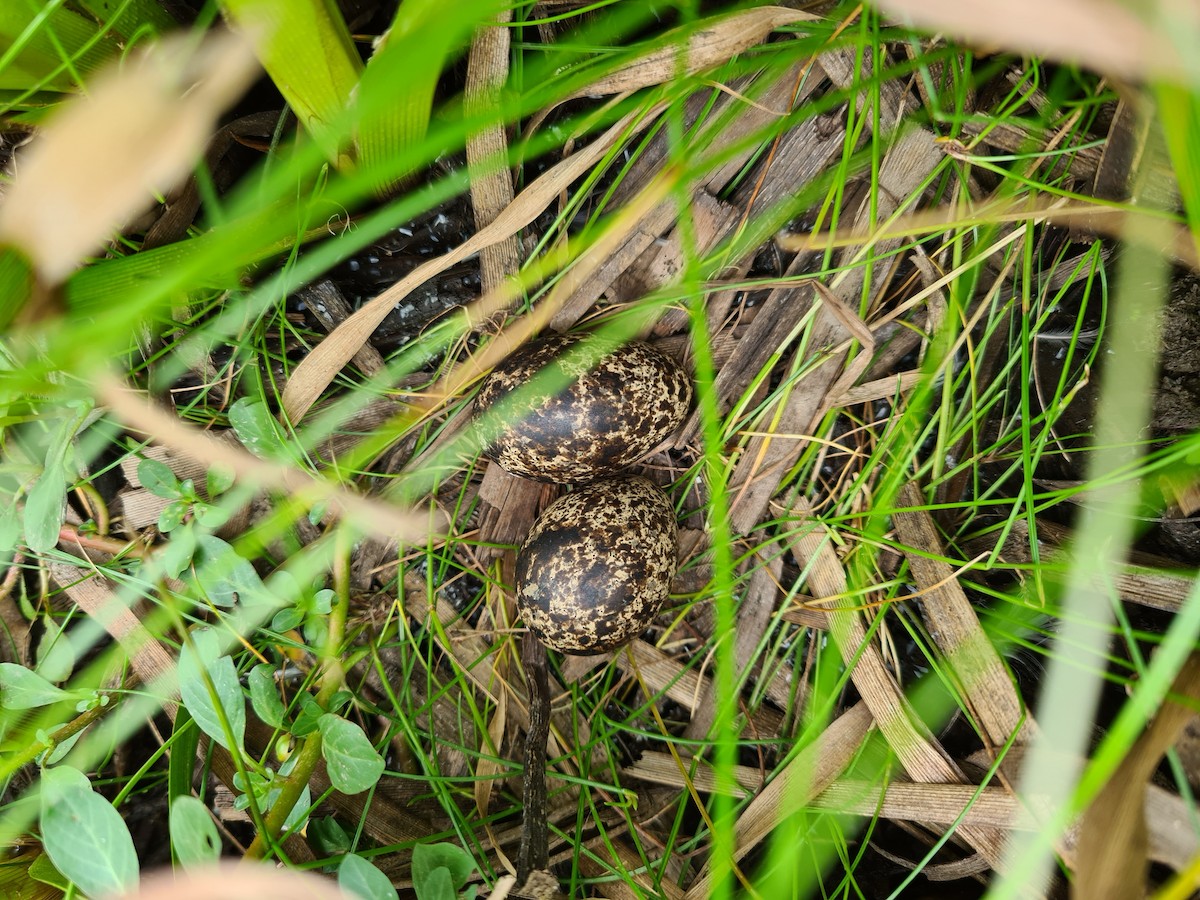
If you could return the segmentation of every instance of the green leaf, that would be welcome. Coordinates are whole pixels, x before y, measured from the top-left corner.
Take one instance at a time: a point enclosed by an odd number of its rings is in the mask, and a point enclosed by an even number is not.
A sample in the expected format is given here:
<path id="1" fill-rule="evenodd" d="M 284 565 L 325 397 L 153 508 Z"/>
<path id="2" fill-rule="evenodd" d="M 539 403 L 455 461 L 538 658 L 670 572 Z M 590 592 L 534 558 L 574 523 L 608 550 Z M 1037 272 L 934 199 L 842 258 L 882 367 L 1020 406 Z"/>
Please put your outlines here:
<path id="1" fill-rule="evenodd" d="M 16 545 L 20 534 L 21 526 L 19 511 L 15 496 L 10 493 L 0 494 L 0 559 L 7 559 Z"/>
<path id="2" fill-rule="evenodd" d="M 193 633 L 192 642 L 182 648 L 178 668 L 181 699 L 201 730 L 220 745 L 233 751 L 216 706 L 201 673 L 206 671 L 213 683 L 220 707 L 232 731 L 236 749 L 240 750 L 243 746 L 245 730 L 245 701 L 234 664 L 229 656 L 216 656 L 217 637 L 208 629 L 201 629 Z"/>
<path id="3" fill-rule="evenodd" d="M 51 683 L 61 683 L 69 679 L 73 671 L 78 655 L 69 635 L 51 615 L 43 615 L 41 619 L 43 634 L 38 644 L 36 671 Z"/>
<path id="4" fill-rule="evenodd" d="M 264 663 L 257 666 L 248 673 L 248 684 L 252 708 L 261 721 L 275 728 L 282 728 L 285 711 L 274 678 L 275 667 L 268 663 Z"/>
<path id="5" fill-rule="evenodd" d="M 414 870 L 413 885 L 418 900 L 457 900 L 450 872 L 445 867 L 435 869 L 418 877 Z"/>
<path id="6" fill-rule="evenodd" d="M 270 624 L 270 630 L 279 633 L 284 633 L 299 626 L 304 621 L 304 611 L 293 606 L 292 608 L 284 609 L 275 614 Z"/>
<path id="7" fill-rule="evenodd" d="M 185 500 L 175 500 L 167 505 L 161 512 L 157 524 L 158 530 L 163 533 L 169 533 L 180 526 L 190 507 L 190 503 Z"/>
<path id="8" fill-rule="evenodd" d="M 312 804 L 310 788 L 306 785 L 302 790 L 285 820 L 284 825 L 284 831 L 291 831 L 302 826 Z M 269 810 L 274 806 L 282 792 L 282 786 L 279 779 L 272 779 L 272 785 L 278 785 L 270 788 L 267 792 L 263 805 L 265 809 Z M 279 776 L 287 776 L 291 774 L 299 760 L 299 755 L 293 755 L 279 769 Z"/>
<path id="9" fill-rule="evenodd" d="M 216 605 L 230 607 L 239 602 L 246 606 L 256 603 L 267 603 L 277 606 L 277 601 L 267 589 L 251 563 L 243 557 L 228 543 L 212 535 L 204 534 L 197 537 L 198 551 L 196 558 L 196 579 L 202 591 Z"/>
<path id="10" fill-rule="evenodd" d="M 196 725 L 186 707 L 182 706 L 178 709 L 172 731 L 168 769 L 168 797 L 171 802 L 178 797 L 190 795 L 191 790 L 197 750 L 199 746 L 200 730 Z"/>
<path id="11" fill-rule="evenodd" d="M 121 893 L 135 886 L 138 876 L 138 863 L 131 836 L 121 816 L 109 802 L 93 791 L 86 777 L 76 770 L 66 767 L 57 767 L 46 771 L 42 775 L 40 825 L 44 847 L 55 867 L 88 895 Z"/>
<path id="12" fill-rule="evenodd" d="M 322 749 L 331 783 L 338 790 L 346 794 L 360 793 L 375 785 L 385 768 L 384 762 L 359 726 L 335 715 L 326 713 L 319 719 L 318 726 L 322 735 Z"/>
<path id="13" fill-rule="evenodd" d="M 34 291 L 34 276 L 32 264 L 23 251 L 11 246 L 3 245 L 0 249 L 0 329 L 6 328 L 24 305 L 28 302 Z"/>
<path id="14" fill-rule="evenodd" d="M 306 830 L 306 837 L 318 856 L 331 857 L 350 853 L 353 843 L 351 837 L 336 819 L 332 815 L 311 820 Z"/>
<path id="15" fill-rule="evenodd" d="M 214 499 L 229 490 L 235 482 L 235 472 L 230 468 L 222 464 L 214 464 L 206 471 L 206 492 L 210 500 Z"/>
<path id="16" fill-rule="evenodd" d="M 435 870 L 442 869 L 447 870 L 450 876 L 453 892 L 461 889 L 470 877 L 475 868 L 475 861 L 472 856 L 456 844 L 443 842 L 428 844 L 419 844 L 414 847 L 412 863 L 413 879 L 415 884 L 429 877 Z"/>
<path id="17" fill-rule="evenodd" d="M 349 854 L 344 857 L 338 868 L 338 885 L 344 891 L 364 900 L 398 900 L 398 893 L 386 875 L 371 863 L 362 857 L 355 854 Z"/>
<path id="18" fill-rule="evenodd" d="M 35 760 L 39 766 L 48 767 L 62 760 L 89 729 L 85 727 L 50 747 L 38 755 Z M 37 730 L 36 737 L 39 743 L 47 744 L 51 742 L 51 735 L 68 723 L 64 722 Z"/>
<path id="19" fill-rule="evenodd" d="M 317 730 L 321 717 L 326 714 L 326 710 L 319 705 L 311 695 L 305 695 L 300 698 L 300 712 L 296 717 L 290 730 L 294 737 L 303 737 Z"/>
<path id="20" fill-rule="evenodd" d="M 150 458 L 144 458 L 138 463 L 137 476 L 143 488 L 156 496 L 166 499 L 176 499 L 181 496 L 179 479 L 166 463 Z"/>
<path id="21" fill-rule="evenodd" d="M 182 795 L 174 799 L 170 807 L 169 822 L 171 844 L 177 859 L 185 867 L 197 866 L 217 862 L 221 853 L 221 841 L 217 828 L 204 804 L 192 795 Z"/>
<path id="22" fill-rule="evenodd" d="M 52 704 L 61 700 L 70 699 L 72 695 L 56 686 L 40 675 L 22 666 L 11 663 L 0 663 L 0 707 L 11 710 L 31 709 Z"/>
<path id="23" fill-rule="evenodd" d="M 317 140 L 331 161 L 339 162 L 338 148 L 329 140 L 330 125 L 344 114 L 359 79 L 362 63 L 345 22 L 334 0 L 221 0 L 222 9 L 254 38 L 259 59 L 304 128 Z"/>
<path id="24" fill-rule="evenodd" d="M 49 551 L 57 545 L 59 532 L 64 520 L 67 489 L 65 468 L 60 464 L 48 462 L 47 466 L 26 498 L 24 513 L 25 544 L 34 552 L 41 553 Z"/>
<path id="25" fill-rule="evenodd" d="M 283 442 L 276 428 L 274 419 L 262 400 L 255 398 L 241 398 L 230 407 L 228 417 L 237 437 L 247 450 L 264 459 L 276 457 Z"/>
<path id="26" fill-rule="evenodd" d="M 192 562 L 197 546 L 197 536 L 194 524 L 189 524 L 172 530 L 170 538 L 165 547 L 158 551 L 158 559 L 165 573 L 173 577 L 179 577 Z"/>
<path id="27" fill-rule="evenodd" d="M 65 893 L 70 885 L 69 880 L 58 871 L 46 854 L 39 854 L 30 865 L 28 872 L 29 877 L 38 882 L 52 886 Z"/>
<path id="28" fill-rule="evenodd" d="M 196 502 L 193 506 L 193 514 L 196 520 L 207 529 L 219 529 L 229 520 L 231 513 L 227 510 L 205 502 Z"/>

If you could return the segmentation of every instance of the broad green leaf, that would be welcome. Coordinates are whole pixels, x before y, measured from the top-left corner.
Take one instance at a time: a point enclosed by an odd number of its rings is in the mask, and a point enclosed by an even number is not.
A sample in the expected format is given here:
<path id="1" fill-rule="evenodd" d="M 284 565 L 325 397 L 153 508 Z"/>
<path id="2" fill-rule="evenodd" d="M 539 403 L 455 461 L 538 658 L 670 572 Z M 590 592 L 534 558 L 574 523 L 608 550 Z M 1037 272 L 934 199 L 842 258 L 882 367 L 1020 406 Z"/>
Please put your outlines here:
<path id="1" fill-rule="evenodd" d="M 15 497 L 10 493 L 0 494 L 0 553 L 5 557 L 16 547 L 20 533 L 21 523 L 18 506 Z"/>
<path id="2" fill-rule="evenodd" d="M 412 865 L 414 884 L 426 879 L 435 871 L 439 869 L 447 870 L 450 875 L 452 888 L 456 891 L 463 887 L 476 867 L 474 857 L 455 844 L 442 842 L 441 843 L 419 844 L 414 847 Z"/>
<path id="3" fill-rule="evenodd" d="M 217 861 L 221 853 L 221 841 L 217 828 L 204 804 L 192 795 L 182 795 L 174 799 L 170 807 L 169 822 L 171 844 L 177 859 L 185 867 L 209 864 Z"/>
<path id="4" fill-rule="evenodd" d="M 443 867 L 426 872 L 423 876 L 418 876 L 414 870 L 413 885 L 418 900 L 457 900 L 449 870 Z"/>
<path id="5" fill-rule="evenodd" d="M 214 499 L 229 490 L 235 482 L 235 474 L 233 470 L 222 464 L 214 464 L 206 471 L 206 491 L 210 499 Z"/>
<path id="6" fill-rule="evenodd" d="M 197 538 L 198 551 L 195 558 L 195 576 L 200 588 L 211 601 L 219 606 L 230 607 L 239 602 L 246 606 L 263 602 L 275 605 L 275 600 L 265 586 L 250 562 L 243 557 L 228 543 L 212 535 L 204 534 Z"/>
<path id="7" fill-rule="evenodd" d="M 318 726 L 322 735 L 322 749 L 331 783 L 338 790 L 346 794 L 356 794 L 364 791 L 376 784 L 385 767 L 383 759 L 376 751 L 360 727 L 340 717 L 327 713 L 319 719 Z"/>
<path id="8" fill-rule="evenodd" d="M 161 512 L 157 524 L 158 530 L 163 533 L 169 533 L 180 526 L 189 509 L 190 503 L 185 500 L 175 500 L 168 504 Z"/>
<path id="9" fill-rule="evenodd" d="M 353 839 L 332 815 L 311 820 L 306 830 L 306 837 L 318 856 L 332 857 L 350 853 L 353 845 Z"/>
<path id="10" fill-rule="evenodd" d="M 164 572 L 172 577 L 179 577 L 191 563 L 195 553 L 197 544 L 197 536 L 194 524 L 190 523 L 182 527 L 173 529 L 166 546 L 159 550 L 157 558 L 161 565 Z"/>
<path id="11" fill-rule="evenodd" d="M 366 859 L 356 854 L 347 854 L 338 867 L 338 885 L 342 890 L 363 900 L 397 900 L 398 893 L 386 875 Z"/>
<path id="12" fill-rule="evenodd" d="M 88 727 L 76 732 L 62 741 L 57 743 L 47 751 L 43 751 L 36 759 L 37 764 L 41 766 L 50 766 L 62 760 L 71 750 L 83 735 L 88 732 Z M 65 722 L 43 729 L 38 729 L 37 738 L 40 743 L 49 743 L 50 735 L 66 724 Z"/>
<path id="13" fill-rule="evenodd" d="M 61 683 L 69 679 L 73 671 L 78 655 L 69 635 L 51 615 L 43 615 L 40 620 L 43 628 L 43 635 L 38 644 L 36 671 L 51 683 Z"/>
<path id="14" fill-rule="evenodd" d="M 295 737 L 303 737 L 318 729 L 320 720 L 327 712 L 315 700 L 311 695 L 305 695 L 300 698 L 300 712 L 296 717 L 290 730 Z"/>
<path id="15" fill-rule="evenodd" d="M 193 633 L 191 644 L 185 645 L 181 652 L 178 668 L 181 699 L 202 731 L 226 749 L 232 750 L 216 706 L 201 674 L 205 670 L 213 683 L 221 709 L 233 733 L 236 749 L 242 749 L 245 730 L 245 701 L 234 664 L 228 655 L 216 657 L 216 636 L 208 629 L 201 629 Z"/>
<path id="16" fill-rule="evenodd" d="M 274 419 L 263 401 L 259 399 L 246 397 L 238 400 L 230 408 L 228 417 L 237 437 L 246 449 L 265 460 L 277 456 L 282 442 L 279 434 L 276 429 Z"/>
<path id="17" fill-rule="evenodd" d="M 169 466 L 158 460 L 151 458 L 143 458 L 138 465 L 137 471 L 138 479 L 143 488 L 156 496 L 166 499 L 178 499 L 181 495 L 179 480 Z"/>
<path id="18" fill-rule="evenodd" d="M 304 621 L 304 611 L 295 607 L 281 610 L 273 616 L 270 626 L 270 630 L 279 633 L 284 633 L 299 626 Z"/>
<path id="19" fill-rule="evenodd" d="M 467 43 L 477 27 L 490 21 L 503 5 L 495 0 L 462 0 L 454 6 L 454 16 L 447 16 L 443 0 L 406 0 L 399 5 L 390 28 L 379 41 L 363 73 L 355 94 L 361 117 L 358 126 L 357 148 L 360 162 L 364 169 L 391 165 L 393 170 L 380 177 L 379 190 L 388 191 L 406 173 L 395 170 L 391 160 L 402 159 L 424 138 L 428 128 L 436 86 L 450 55 Z"/>
<path id="20" fill-rule="evenodd" d="M 264 663 L 257 666 L 249 672 L 248 681 L 251 704 L 254 711 L 261 721 L 276 728 L 282 727 L 285 711 L 274 678 L 275 667 L 268 663 Z"/>
<path id="21" fill-rule="evenodd" d="M 11 710 L 33 709 L 71 698 L 72 694 L 59 688 L 40 675 L 22 666 L 11 663 L 0 663 L 0 707 Z"/>
<path id="22" fill-rule="evenodd" d="M 49 551 L 57 545 L 59 532 L 64 520 L 67 489 L 65 468 L 60 464 L 48 464 L 36 483 L 27 496 L 25 501 L 24 518 L 25 544 L 34 552 L 41 553 Z"/>
<path id="23" fill-rule="evenodd" d="M 330 160 L 341 164 L 337 146 L 330 142 L 329 126 L 343 115 L 357 86 L 362 65 L 350 34 L 334 0 L 221 0 L 221 6 L 232 19 L 254 36 L 259 60 L 305 129 L 317 140 Z"/>
<path id="24" fill-rule="evenodd" d="M 68 92 L 76 87 L 70 69 L 86 73 L 120 50 L 115 34 L 101 34 L 97 23 L 59 4 L 27 4 L 8 2 L 0 5 L 0 88 L 18 91 L 40 88 Z M 70 67 L 63 62 L 64 53 L 71 60 Z M 39 12 L 39 6 L 47 7 Z"/>
<path id="25" fill-rule="evenodd" d="M 29 877 L 38 882 L 52 886 L 65 893 L 70 885 L 70 881 L 57 870 L 47 854 L 39 854 L 30 865 L 28 872 Z"/>
<path id="26" fill-rule="evenodd" d="M 138 877 L 138 861 L 131 836 L 121 816 L 109 802 L 93 791 L 86 777 L 76 770 L 66 767 L 58 767 L 44 771 L 42 776 L 40 825 L 44 847 L 55 867 L 85 893 L 91 895 L 122 892 L 134 887 Z"/>

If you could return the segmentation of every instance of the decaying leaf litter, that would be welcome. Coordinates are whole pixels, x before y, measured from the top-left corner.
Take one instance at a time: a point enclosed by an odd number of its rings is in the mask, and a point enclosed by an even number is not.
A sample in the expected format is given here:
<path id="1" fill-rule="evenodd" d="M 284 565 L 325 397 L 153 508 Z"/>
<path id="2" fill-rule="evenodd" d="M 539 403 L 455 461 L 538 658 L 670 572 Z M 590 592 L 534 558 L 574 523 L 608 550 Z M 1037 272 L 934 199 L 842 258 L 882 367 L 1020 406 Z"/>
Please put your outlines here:
<path id="1" fill-rule="evenodd" d="M 100 386 L 100 397 L 131 430 L 155 436 L 159 454 L 183 480 L 218 460 L 263 489 L 306 492 L 325 512 L 375 524 L 342 577 L 358 603 L 347 629 L 363 652 L 344 676 L 384 728 L 397 683 L 408 685 L 413 730 L 392 742 L 397 772 L 370 795 L 327 794 L 326 803 L 385 849 L 453 831 L 499 875 L 513 864 L 519 843 L 520 749 L 530 712 L 510 594 L 515 546 L 557 490 L 475 462 L 467 400 L 477 379 L 520 343 L 546 328 L 607 325 L 643 336 L 702 375 L 709 354 L 722 457 L 704 459 L 708 421 L 702 408 L 642 470 L 676 496 L 684 535 L 675 603 L 643 638 L 611 657 L 558 659 L 550 683 L 550 866 L 598 896 L 706 897 L 725 863 L 710 856 L 700 802 L 711 793 L 736 798 L 732 859 L 743 880 L 802 804 L 901 822 L 916 847 L 953 834 L 927 871 L 982 880 L 1004 867 L 1009 832 L 1035 827 L 1039 810 L 1022 809 L 1010 789 L 1039 723 L 972 600 L 981 595 L 971 567 L 1052 555 L 1056 522 L 1015 517 L 999 532 L 954 522 L 954 507 L 979 486 L 954 460 L 1004 456 L 1005 409 L 985 385 L 1011 378 L 1001 327 L 981 336 L 979 323 L 1020 319 L 1004 294 L 1027 261 L 1008 252 L 1017 243 L 1034 246 L 1061 290 L 1095 277 L 1090 235 L 1110 232 L 1086 213 L 1092 188 L 1115 180 L 1105 155 L 1066 153 L 1058 188 L 1081 195 L 1074 255 L 1055 259 L 1055 208 L 994 195 L 998 180 L 961 163 L 1018 146 L 1033 154 L 1082 136 L 980 131 L 971 147 L 945 140 L 931 126 L 929 84 L 840 47 L 825 22 L 831 45 L 779 68 L 716 84 L 702 82 L 680 111 L 652 102 L 579 145 L 520 191 L 502 165 L 504 130 L 486 128 L 468 141 L 475 235 L 416 269 L 355 312 L 334 312 L 325 337 L 288 374 L 281 407 L 290 428 L 317 416 L 337 379 L 371 376 L 374 389 L 392 386 L 370 334 L 414 287 L 478 253 L 483 296 L 454 316 L 473 340 L 456 339 L 438 370 L 369 406 L 349 431 L 387 430 L 370 448 L 338 434 L 313 449 L 317 458 L 399 477 L 374 500 L 314 479 L 299 465 L 263 464 L 228 434 L 203 438 L 112 381 Z M 48 573 L 70 601 L 103 623 L 144 685 L 169 682 L 174 656 L 83 563 L 56 563 Z M 531 224 L 607 156 L 638 146 L 607 204 L 613 213 L 600 233 L 566 240 L 522 272 Z M 962 428 L 941 462 L 888 456 L 938 390 L 959 389 L 997 407 L 984 436 Z M 804 34 L 809 14 L 760 7 L 701 32 L 689 46 L 689 71 L 704 72 L 733 56 Z M 1125 870 L 1148 858 L 1179 872 L 1198 854 L 1185 801 L 1168 789 L 1146 786 L 1144 835 Z M 722 695 L 716 645 L 723 641 L 739 675 L 737 768 L 715 771 L 708 753 Z M 933 661 L 960 711 L 947 731 L 932 733 L 912 701 L 912 644 Z M 469 102 L 482 103 L 506 75 L 505 31 L 496 27 L 476 37 L 468 69 Z M 592 86 L 585 99 L 653 87 L 679 74 L 674 46 Z M 1155 609 L 1178 610 L 1189 592 L 1187 579 L 1129 571 L 1121 595 Z M 733 628 L 714 607 L 714 510 L 731 539 Z M 1087 822 L 1054 844 L 1069 869 L 1131 850 L 1097 847 Z M 126 468 L 125 527 L 146 528 L 159 517 L 152 494 Z M 89 540 L 73 522 L 62 530 L 63 546 L 105 562 L 118 542 Z M 849 684 L 813 686 L 827 643 L 847 666 Z M 675 114 L 698 150 L 680 166 L 667 119 Z M 951 205 L 965 224 L 923 239 L 932 214 Z M 211 747 L 212 774 L 229 787 L 235 767 L 221 747 Z M 410 856 L 401 848 L 375 860 L 402 883 Z M 252 506 L 223 533 L 249 528 L 266 510 Z M 271 729 L 248 722 L 250 746 L 265 750 Z M 293 861 L 314 856 L 295 834 L 283 842 Z M 1143 782 L 1164 747 L 1153 746 L 1135 770 Z M 314 794 L 327 792 L 329 778 L 318 761 L 310 777 Z M 629 727 L 623 743 L 595 736 L 613 731 L 616 715 Z M 300 543 L 321 541 L 318 525 L 297 525 Z M 551 284 L 530 308 L 512 313 L 543 280 Z M 424 787 L 419 771 L 468 790 Z M 956 279 L 975 279 L 973 291 L 951 298 Z M 701 322 L 709 347 L 697 347 L 692 322 Z M 1088 365 L 1067 372 L 1085 390 Z M 895 763 L 882 785 L 880 754 Z"/>

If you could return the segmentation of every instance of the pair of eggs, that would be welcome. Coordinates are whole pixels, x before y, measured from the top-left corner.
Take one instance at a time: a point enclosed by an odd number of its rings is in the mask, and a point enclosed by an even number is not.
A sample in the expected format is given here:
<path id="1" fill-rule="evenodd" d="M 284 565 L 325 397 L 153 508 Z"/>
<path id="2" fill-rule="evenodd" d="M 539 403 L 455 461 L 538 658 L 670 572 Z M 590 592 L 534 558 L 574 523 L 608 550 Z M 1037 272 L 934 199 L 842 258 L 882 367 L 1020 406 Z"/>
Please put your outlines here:
<path id="1" fill-rule="evenodd" d="M 549 506 L 536 521 L 517 554 L 517 609 L 526 624 L 545 645 L 565 653 L 588 655 L 614 650 L 644 630 L 665 601 L 677 561 L 675 511 L 663 491 L 646 478 L 618 475 L 671 435 L 687 415 L 693 393 L 688 377 L 676 363 L 644 343 L 613 345 L 591 336 L 555 335 L 524 345 L 498 365 L 483 383 L 475 404 L 475 418 L 488 443 L 488 456 L 509 472 L 541 481 L 581 485 Z"/>

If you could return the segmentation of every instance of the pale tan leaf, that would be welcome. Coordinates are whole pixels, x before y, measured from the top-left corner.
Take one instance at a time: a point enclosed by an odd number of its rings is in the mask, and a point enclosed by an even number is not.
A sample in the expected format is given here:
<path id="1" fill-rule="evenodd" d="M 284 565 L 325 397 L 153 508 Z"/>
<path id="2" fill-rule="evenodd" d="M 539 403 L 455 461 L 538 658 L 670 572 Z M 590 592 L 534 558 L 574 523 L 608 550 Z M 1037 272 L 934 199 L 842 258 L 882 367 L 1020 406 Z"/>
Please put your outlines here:
<path id="1" fill-rule="evenodd" d="M 920 489 L 911 482 L 902 487 L 898 501 L 903 508 L 893 515 L 897 534 L 917 585 L 923 594 L 922 612 L 931 635 L 948 662 L 947 673 L 953 678 L 993 749 L 1005 745 L 1014 732 L 1019 732 L 1018 741 L 1026 742 L 1032 738 L 1036 726 L 1031 719 L 1023 719 L 1024 708 L 1013 681 L 996 650 L 985 633 L 951 566 L 937 558 L 943 555 L 939 536 Z"/>
<path id="2" fill-rule="evenodd" d="M 535 219 L 566 187 L 583 174 L 619 140 L 649 125 L 655 116 L 635 113 L 623 118 L 585 148 L 559 163 L 532 183 L 489 224 L 479 230 L 467 241 L 442 256 L 426 262 L 362 307 L 312 350 L 294 371 L 283 393 L 283 407 L 291 422 L 298 422 L 337 374 L 353 356 L 392 309 L 417 287 L 457 263 L 517 233 Z M 463 314 L 471 321 L 481 321 L 519 296 L 523 286 L 507 282 L 486 293 Z"/>
<path id="3" fill-rule="evenodd" d="M 594 96 L 623 93 L 670 81 L 678 76 L 681 64 L 688 75 L 714 68 L 762 41 L 772 32 L 780 27 L 819 18 L 809 13 L 778 6 L 766 6 L 748 9 L 710 20 L 700 30 L 681 29 L 665 38 L 665 46 L 651 51 L 581 89 L 575 96 Z"/>
<path id="4" fill-rule="evenodd" d="M 332 880 L 311 874 L 248 863 L 227 862 L 201 869 L 189 869 L 178 872 L 160 871 L 145 878 L 136 890 L 118 895 L 106 895 L 107 900 L 122 898 L 141 900 L 352 900 Z"/>
<path id="5" fill-rule="evenodd" d="M 97 75 L 89 84 L 89 94 L 64 104 L 48 120 L 43 131 L 16 160 L 14 180 L 0 207 L 0 241 L 14 244 L 28 253 L 43 280 L 50 283 L 61 281 L 88 255 L 97 251 L 113 233 L 189 173 L 213 131 L 217 115 L 241 94 L 257 70 L 252 52 L 242 40 L 226 33 L 199 45 L 185 36 L 166 40 Z"/>
<path id="6" fill-rule="evenodd" d="M 98 378 L 98 394 L 123 422 L 153 437 L 160 443 L 179 453 L 201 461 L 207 466 L 219 463 L 229 468 L 241 479 L 246 479 L 257 486 L 303 496 L 311 503 L 325 503 L 335 515 L 350 517 L 355 527 L 386 539 L 420 543 L 446 529 L 445 516 L 435 509 L 421 510 L 409 509 L 364 496 L 295 467 L 261 459 L 238 447 L 217 439 L 153 405 L 111 375 Z"/>
<path id="7" fill-rule="evenodd" d="M 1148 16 L 1139 15 L 1134 6 L 1108 0 L 1009 0 L 1003 4 L 981 0 L 879 0 L 878 6 L 891 15 L 928 30 L 938 31 L 988 47 L 1028 53 L 1060 60 L 1073 61 L 1103 72 L 1131 78 L 1148 75 L 1178 76 L 1183 70 L 1179 56 L 1164 35 L 1151 29 Z M 1165 7 L 1160 15 L 1167 21 Z"/>

